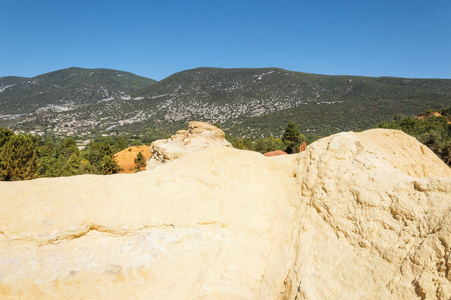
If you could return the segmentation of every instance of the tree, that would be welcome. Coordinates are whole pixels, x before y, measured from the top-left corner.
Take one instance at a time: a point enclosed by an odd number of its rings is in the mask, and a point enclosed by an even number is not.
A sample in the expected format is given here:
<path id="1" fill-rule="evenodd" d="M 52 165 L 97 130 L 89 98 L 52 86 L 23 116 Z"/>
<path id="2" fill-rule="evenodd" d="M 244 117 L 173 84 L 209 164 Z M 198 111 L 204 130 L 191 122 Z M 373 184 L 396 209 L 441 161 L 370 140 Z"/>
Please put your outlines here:
<path id="1" fill-rule="evenodd" d="M 104 155 L 103 156 L 100 150 L 99 143 L 95 142 L 91 142 L 89 146 L 85 147 L 82 152 L 82 156 L 89 161 L 91 168 L 91 173 L 96 174 L 100 174 L 103 172 L 101 171 L 102 167 L 101 165 Z"/>
<path id="2" fill-rule="evenodd" d="M 127 144 L 124 138 L 123 137 L 119 137 L 116 142 L 114 148 L 114 152 L 116 152 L 116 153 L 121 151 L 127 148 Z"/>
<path id="3" fill-rule="evenodd" d="M 103 175 L 107 175 L 117 173 L 120 169 L 119 165 L 117 163 L 111 156 L 105 155 L 103 159 L 102 164 Z"/>
<path id="4" fill-rule="evenodd" d="M 138 152 L 138 153 L 135 159 L 134 158 L 135 167 L 135 171 L 137 172 L 142 170 L 142 168 L 144 168 L 146 164 L 145 158 L 141 152 Z"/>
<path id="5" fill-rule="evenodd" d="M 3 158 L 2 151 L 4 145 L 9 141 L 10 137 L 14 135 L 14 132 L 8 129 L 2 128 L 0 128 L 0 180 L 3 180 L 4 178 L 3 171 L 4 171 L 2 162 Z"/>
<path id="6" fill-rule="evenodd" d="M 3 179 L 7 181 L 18 180 L 23 180 L 36 178 L 37 162 L 38 138 L 31 135 L 12 135 L 4 145 L 1 150 L 1 171 Z"/>
<path id="7" fill-rule="evenodd" d="M 61 163 L 63 159 L 58 159 L 58 155 L 57 150 L 54 143 L 48 140 L 44 145 L 38 148 L 38 164 L 37 173 L 38 177 L 55 177 L 60 176 L 59 171 L 61 168 Z"/>
<path id="8" fill-rule="evenodd" d="M 261 153 L 265 153 L 277 150 L 280 150 L 285 149 L 285 145 L 280 138 L 269 137 L 267 138 L 258 139 L 255 145 L 255 151 L 257 151 Z"/>
<path id="9" fill-rule="evenodd" d="M 58 151 L 59 151 L 60 154 L 64 156 L 67 161 L 74 153 L 77 155 L 79 154 L 79 149 L 77 148 L 75 140 L 72 138 L 65 138 L 61 140 Z"/>
<path id="10" fill-rule="evenodd" d="M 110 143 L 108 141 L 104 141 L 104 142 L 100 144 L 100 153 L 105 156 L 105 155 L 110 156 L 114 154 L 114 152 L 112 148 Z"/>
<path id="11" fill-rule="evenodd" d="M 0 128 L 0 148 L 8 141 L 10 137 L 14 135 L 14 132 L 8 129 L 2 128 Z"/>
<path id="12" fill-rule="evenodd" d="M 285 144 L 287 148 L 286 148 L 285 152 L 289 153 L 290 154 L 299 152 L 299 148 L 300 144 L 306 140 L 305 136 L 301 134 L 300 130 L 297 124 L 293 122 L 289 122 L 287 126 L 285 128 L 284 132 L 282 136 L 282 140 Z"/>
<path id="13" fill-rule="evenodd" d="M 235 139 L 232 143 L 233 147 L 237 149 L 247 150 L 251 150 L 253 148 L 252 141 L 249 139 L 241 138 L 237 138 L 239 139 Z"/>

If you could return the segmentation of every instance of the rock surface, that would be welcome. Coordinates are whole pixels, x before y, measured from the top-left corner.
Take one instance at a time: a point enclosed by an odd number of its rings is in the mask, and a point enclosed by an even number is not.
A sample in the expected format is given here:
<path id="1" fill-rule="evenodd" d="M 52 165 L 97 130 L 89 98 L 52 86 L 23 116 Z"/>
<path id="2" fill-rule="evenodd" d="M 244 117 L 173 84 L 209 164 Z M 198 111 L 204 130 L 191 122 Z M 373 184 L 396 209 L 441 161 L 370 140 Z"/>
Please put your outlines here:
<path id="1" fill-rule="evenodd" d="M 152 155 L 148 161 L 146 169 L 149 170 L 165 163 L 181 157 L 187 153 L 201 150 L 211 146 L 218 146 L 233 147 L 225 138 L 224 132 L 220 129 L 213 125 L 203 122 L 191 121 L 189 125 L 188 131 L 184 130 L 180 130 L 169 139 L 163 139 L 155 141 L 150 145 L 150 151 Z"/>
<path id="2" fill-rule="evenodd" d="M 451 170 L 428 149 L 400 131 L 376 129 L 360 133 L 343 133 L 320 140 L 310 145 L 300 154 L 267 158 L 258 153 L 223 147 L 212 147 L 185 155 L 150 172 L 105 176 L 86 175 L 67 178 L 40 179 L 23 182 L 0 182 L 0 298 L 19 299 L 218 299 L 449 299 L 451 295 L 450 273 L 451 233 Z"/>

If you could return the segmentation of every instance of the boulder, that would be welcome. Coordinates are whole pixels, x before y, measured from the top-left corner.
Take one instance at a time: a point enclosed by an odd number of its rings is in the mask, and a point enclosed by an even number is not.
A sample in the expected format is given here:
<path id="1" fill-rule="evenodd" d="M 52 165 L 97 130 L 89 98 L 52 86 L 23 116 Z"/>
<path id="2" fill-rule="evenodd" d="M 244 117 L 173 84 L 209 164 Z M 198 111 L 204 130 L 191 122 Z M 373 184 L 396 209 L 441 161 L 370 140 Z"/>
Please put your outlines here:
<path id="1" fill-rule="evenodd" d="M 225 147 L 211 147 L 186 154 L 179 159 L 148 172 L 104 176 L 88 175 L 17 182 L 0 182 L 0 299 L 351 299 L 449 299 L 451 295 L 450 267 L 451 237 L 451 170 L 428 149 L 413 138 L 399 131 L 377 129 L 358 133 L 341 133 L 312 143 L 301 154 L 266 157 L 258 153 Z"/>
<path id="2" fill-rule="evenodd" d="M 223 131 L 215 126 L 204 122 L 193 121 L 189 123 L 188 131 L 186 130 L 180 130 L 169 139 L 163 139 L 152 142 L 150 146 L 150 151 L 152 155 L 148 161 L 146 169 L 149 170 L 180 157 L 188 153 L 204 149 L 211 146 L 218 146 L 233 147 L 225 138 L 225 135 Z"/>

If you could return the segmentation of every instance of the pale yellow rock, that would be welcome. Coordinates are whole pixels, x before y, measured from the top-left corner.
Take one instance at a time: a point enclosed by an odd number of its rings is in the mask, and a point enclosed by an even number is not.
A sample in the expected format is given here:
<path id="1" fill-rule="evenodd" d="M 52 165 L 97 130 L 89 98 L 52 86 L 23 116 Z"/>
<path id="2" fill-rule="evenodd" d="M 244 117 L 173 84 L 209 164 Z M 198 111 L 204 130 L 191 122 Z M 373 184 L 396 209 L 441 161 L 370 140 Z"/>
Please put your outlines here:
<path id="1" fill-rule="evenodd" d="M 215 126 L 204 122 L 193 121 L 189 123 L 188 130 L 180 130 L 169 139 L 163 139 L 152 142 L 150 146 L 150 151 L 152 155 L 147 162 L 146 169 L 150 170 L 165 163 L 176 159 L 190 152 L 198 151 L 211 146 L 216 146 L 233 147 L 225 138 L 225 135 L 223 131 Z"/>
<path id="2" fill-rule="evenodd" d="M 451 233 L 451 170 L 429 150 L 410 137 L 398 131 L 384 130 L 372 130 L 361 133 L 342 133 L 315 142 L 300 154 L 267 158 L 257 153 L 224 147 L 212 147 L 185 155 L 150 172 L 105 176 L 86 175 L 67 178 L 44 179 L 22 182 L 0 182 L 0 298 L 11 299 L 344 299 L 449 299 L 451 295 L 450 273 Z"/>
<path id="3" fill-rule="evenodd" d="M 447 264 L 450 249 L 451 215 L 451 170 L 428 149 L 412 138 L 399 131 L 376 129 L 360 133 L 344 133 L 332 136 L 314 143 L 298 156 L 298 183 L 302 188 L 301 207 L 302 213 L 299 239 L 297 243 L 299 257 L 308 257 L 305 261 L 297 259 L 296 267 L 297 273 L 290 284 L 297 288 L 297 295 L 308 299 L 329 298 L 353 299 L 358 298 L 381 299 L 414 299 L 425 294 L 430 298 L 448 299 L 451 295 Z M 435 246 L 429 247 L 429 242 Z"/>

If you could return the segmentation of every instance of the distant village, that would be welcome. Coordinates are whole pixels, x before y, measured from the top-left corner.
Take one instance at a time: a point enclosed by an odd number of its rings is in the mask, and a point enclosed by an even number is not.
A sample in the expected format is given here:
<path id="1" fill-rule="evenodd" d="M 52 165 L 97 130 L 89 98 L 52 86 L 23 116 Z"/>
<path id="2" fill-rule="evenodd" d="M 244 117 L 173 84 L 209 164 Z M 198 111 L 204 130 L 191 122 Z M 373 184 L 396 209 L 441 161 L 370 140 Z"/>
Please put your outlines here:
<path id="1" fill-rule="evenodd" d="M 29 134 L 36 135 L 42 137 L 47 133 L 61 138 L 72 137 L 76 137 L 75 141 L 77 146 L 80 151 L 87 146 L 92 140 L 91 135 L 86 132 L 78 132 L 75 128 L 67 127 L 62 128 L 56 128 L 36 129 L 28 131 L 24 130 L 13 130 L 15 134 Z M 115 136 L 118 134 L 115 132 L 108 133 L 103 133 L 99 136 L 106 137 L 111 136 Z M 82 137 L 82 139 L 79 138 Z"/>

